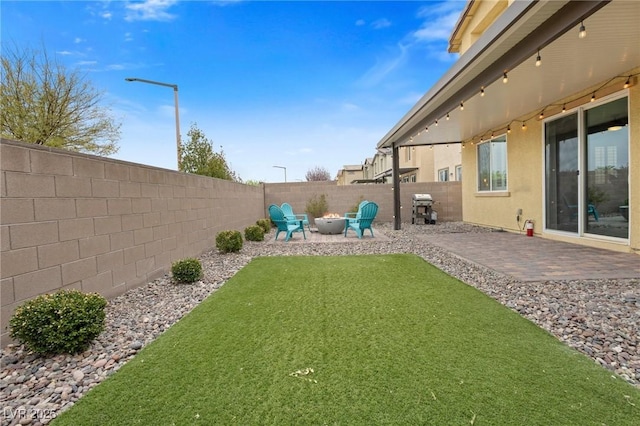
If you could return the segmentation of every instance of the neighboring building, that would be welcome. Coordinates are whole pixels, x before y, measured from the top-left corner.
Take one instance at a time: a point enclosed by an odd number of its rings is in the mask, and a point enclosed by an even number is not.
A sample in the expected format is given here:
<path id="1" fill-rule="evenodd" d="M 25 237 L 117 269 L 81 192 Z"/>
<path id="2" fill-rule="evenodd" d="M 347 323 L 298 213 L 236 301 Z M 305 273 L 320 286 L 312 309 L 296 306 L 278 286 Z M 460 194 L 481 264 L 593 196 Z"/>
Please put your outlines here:
<path id="1" fill-rule="evenodd" d="M 363 173 L 363 165 L 345 165 L 342 169 L 338 171 L 337 178 L 337 185 L 348 185 L 352 184 L 356 181 L 362 180 L 364 178 Z"/>
<path id="2" fill-rule="evenodd" d="M 547 238 L 622 251 L 640 252 L 640 66 L 640 2 L 623 0 L 603 1 L 471 1 L 467 2 L 450 40 L 450 51 L 461 55 L 457 62 L 387 134 L 378 144 L 378 149 L 391 149 L 399 155 L 410 146 L 458 144 L 462 153 L 463 221 L 514 231 L 523 229 L 526 218 L 534 221 L 536 234 Z M 436 172 L 442 177 L 446 174 L 443 167 Z"/>

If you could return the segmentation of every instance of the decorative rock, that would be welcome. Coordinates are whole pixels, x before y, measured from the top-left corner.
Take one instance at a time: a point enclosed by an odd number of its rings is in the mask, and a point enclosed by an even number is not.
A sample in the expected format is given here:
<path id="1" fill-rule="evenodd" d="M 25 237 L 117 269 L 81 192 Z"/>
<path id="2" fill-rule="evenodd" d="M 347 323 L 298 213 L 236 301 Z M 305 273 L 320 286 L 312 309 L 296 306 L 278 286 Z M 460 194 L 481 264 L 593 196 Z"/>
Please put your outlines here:
<path id="1" fill-rule="evenodd" d="M 347 246 L 340 244 L 270 244 L 246 241 L 240 253 L 221 255 L 215 249 L 200 257 L 204 271 L 204 279 L 190 286 L 177 286 L 166 276 L 132 290 L 111 300 L 106 309 L 106 329 L 83 354 L 43 358 L 29 353 L 21 345 L 11 345 L 0 352 L 0 400 L 6 409 L 38 407 L 56 414 L 66 409 L 89 390 L 118 370 L 144 346 L 144 342 L 150 342 L 199 304 L 256 256 L 275 255 L 317 255 L 415 253 L 445 272 L 476 288 L 550 332 L 566 344 L 584 353 L 600 364 L 640 388 L 640 279 L 545 282 L 520 282 L 476 264 L 467 263 L 443 249 L 428 243 L 422 236 L 427 234 L 469 232 L 490 232 L 486 229 L 459 223 L 442 223 L 437 226 L 403 225 L 404 230 L 394 231 L 390 223 L 377 225 L 376 231 L 388 235 L 389 241 L 355 242 Z M 28 424 L 49 423 L 46 419 L 29 420 Z"/>
<path id="2" fill-rule="evenodd" d="M 72 374 L 73 377 L 76 382 L 80 382 L 84 378 L 84 374 L 83 372 L 79 370 L 75 370 Z"/>

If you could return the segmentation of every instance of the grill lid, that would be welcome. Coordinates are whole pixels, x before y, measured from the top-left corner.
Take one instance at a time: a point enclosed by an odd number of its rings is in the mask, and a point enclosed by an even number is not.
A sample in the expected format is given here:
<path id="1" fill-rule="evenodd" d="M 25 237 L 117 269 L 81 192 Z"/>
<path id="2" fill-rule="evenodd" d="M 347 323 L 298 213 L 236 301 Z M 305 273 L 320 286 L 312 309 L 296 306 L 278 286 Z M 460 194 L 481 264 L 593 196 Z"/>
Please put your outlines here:
<path id="1" fill-rule="evenodd" d="M 430 194 L 413 194 L 412 199 L 415 201 L 432 201 L 432 198 Z"/>

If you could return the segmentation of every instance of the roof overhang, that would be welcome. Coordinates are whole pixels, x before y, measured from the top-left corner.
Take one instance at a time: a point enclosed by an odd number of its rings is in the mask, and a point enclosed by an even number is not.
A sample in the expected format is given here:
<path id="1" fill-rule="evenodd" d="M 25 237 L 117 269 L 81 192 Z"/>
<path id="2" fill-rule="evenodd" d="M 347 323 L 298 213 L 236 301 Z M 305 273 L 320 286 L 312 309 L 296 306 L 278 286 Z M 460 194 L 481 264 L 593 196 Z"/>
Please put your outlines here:
<path id="1" fill-rule="evenodd" d="M 447 143 L 457 143 L 499 128 L 519 119 L 530 119 L 526 115 L 545 108 L 561 99 L 620 75 L 640 65 L 640 2 L 631 0 L 597 1 L 534 1 L 525 0 L 513 2 L 497 20 L 459 59 L 447 72 L 377 144 L 377 149 L 396 146 L 429 145 Z M 588 32 L 587 38 L 578 38 L 578 27 L 583 19 Z M 536 68 L 535 60 L 539 51 L 542 58 L 542 65 Z M 501 77 L 508 72 L 508 83 L 504 84 Z M 479 96 L 482 88 L 487 96 Z M 462 101 L 465 110 L 459 109 Z"/>

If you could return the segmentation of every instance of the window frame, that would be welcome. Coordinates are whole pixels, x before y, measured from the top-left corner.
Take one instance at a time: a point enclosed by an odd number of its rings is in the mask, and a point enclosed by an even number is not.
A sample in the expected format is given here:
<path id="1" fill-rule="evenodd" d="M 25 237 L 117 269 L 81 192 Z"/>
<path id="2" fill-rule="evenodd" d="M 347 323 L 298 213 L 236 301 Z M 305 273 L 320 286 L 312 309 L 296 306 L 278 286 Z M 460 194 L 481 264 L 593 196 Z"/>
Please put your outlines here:
<path id="1" fill-rule="evenodd" d="M 508 193 L 508 149 L 507 145 L 508 141 L 507 134 L 503 133 L 492 138 L 477 145 L 476 152 L 476 163 L 477 167 L 476 174 L 476 193 L 483 194 Z M 493 163 L 494 156 L 493 147 L 498 143 L 504 144 L 504 151 L 503 155 L 504 159 L 504 185 L 496 189 L 493 188 L 494 182 L 493 174 L 497 171 Z M 488 189 L 481 188 L 483 170 L 481 168 L 481 149 L 485 149 L 487 146 L 489 150 L 488 154 L 489 158 L 489 169 L 488 173 L 489 179 L 488 181 L 489 185 Z"/>
<path id="2" fill-rule="evenodd" d="M 448 182 L 449 180 L 449 167 L 447 167 L 438 170 L 438 181 L 441 182 Z M 442 177 L 444 174 L 445 179 L 442 179 Z"/>

